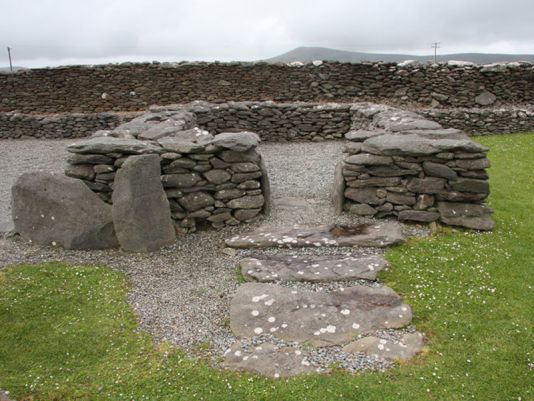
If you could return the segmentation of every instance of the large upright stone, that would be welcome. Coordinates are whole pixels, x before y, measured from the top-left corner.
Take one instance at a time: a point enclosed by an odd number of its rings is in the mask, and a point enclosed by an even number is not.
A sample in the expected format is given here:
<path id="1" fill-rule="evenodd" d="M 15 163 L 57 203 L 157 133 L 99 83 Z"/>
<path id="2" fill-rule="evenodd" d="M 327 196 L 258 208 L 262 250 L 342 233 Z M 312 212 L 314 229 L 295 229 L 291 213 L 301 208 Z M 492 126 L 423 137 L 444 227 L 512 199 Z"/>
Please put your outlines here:
<path id="1" fill-rule="evenodd" d="M 80 180 L 64 176 L 41 172 L 34 172 L 21 175 L 12 188 L 12 212 L 15 231 L 19 233 L 23 238 L 42 245 L 59 245 L 67 249 L 99 249 L 115 247 L 118 245 L 112 220 L 111 207 L 103 201 Z"/>
<path id="2" fill-rule="evenodd" d="M 171 217 L 169 204 L 160 180 L 160 157 L 156 155 L 143 155 L 128 158 L 116 175 L 114 184 L 112 214 L 120 245 L 124 250 L 136 252 L 148 252 L 156 250 L 163 246 L 172 244 L 175 240 L 175 233 Z"/>

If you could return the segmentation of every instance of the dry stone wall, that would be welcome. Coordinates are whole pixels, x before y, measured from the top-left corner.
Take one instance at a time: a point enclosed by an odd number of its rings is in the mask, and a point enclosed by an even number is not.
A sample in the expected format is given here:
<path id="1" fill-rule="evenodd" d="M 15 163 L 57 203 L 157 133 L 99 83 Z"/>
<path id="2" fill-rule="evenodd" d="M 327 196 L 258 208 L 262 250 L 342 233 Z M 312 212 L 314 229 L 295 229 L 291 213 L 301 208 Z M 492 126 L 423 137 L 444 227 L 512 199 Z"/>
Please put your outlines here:
<path id="1" fill-rule="evenodd" d="M 430 222 L 439 220 L 445 224 L 490 231 L 494 226 L 491 216 L 492 210 L 483 203 L 489 194 L 488 176 L 485 169 L 491 165 L 486 156 L 488 149 L 472 140 L 464 133 L 455 129 L 447 129 L 414 113 L 396 109 L 386 106 L 355 104 L 353 108 L 353 129 L 345 135 L 349 142 L 344 150 L 348 155 L 336 167 L 334 200 L 338 212 L 346 211 L 360 215 L 382 217 L 393 216 L 403 221 Z"/>
<path id="2" fill-rule="evenodd" d="M 353 112 L 351 110 L 352 103 L 281 103 L 268 101 L 264 102 L 235 102 L 213 103 L 198 101 L 180 106 L 195 115 L 198 125 L 213 134 L 229 131 L 249 130 L 259 134 L 263 141 L 284 141 L 340 139 L 350 130 Z M 53 139 L 86 137 L 98 130 L 110 130 L 144 113 L 136 112 L 74 113 L 65 113 L 50 115 L 25 114 L 10 112 L 0 114 L 0 139 L 40 138 Z M 492 133 L 517 132 L 534 130 L 534 110 L 530 108 L 484 108 L 416 109 L 415 112 L 428 119 L 440 123 L 443 127 L 460 129 L 470 134 L 481 135 Z"/>
<path id="3" fill-rule="evenodd" d="M 496 133 L 506 133 L 525 132 L 534 130 L 534 109 L 529 108 L 500 108 L 496 109 L 478 108 L 438 109 L 420 109 L 415 111 L 420 115 L 430 120 L 440 123 L 443 127 L 460 129 L 470 134 L 482 135 Z"/>
<path id="4" fill-rule="evenodd" d="M 196 100 L 216 102 L 233 101 L 255 101 L 272 100 L 282 102 L 307 101 L 334 101 L 338 102 L 369 101 L 421 106 L 448 107 L 482 107 L 506 105 L 525 105 L 534 102 L 534 67 L 527 63 L 512 63 L 481 66 L 464 63 L 425 65 L 414 63 L 351 63 L 317 62 L 304 65 L 253 63 L 132 63 L 92 66 L 77 66 L 24 70 L 11 74 L 0 74 L 0 112 L 18 111 L 22 113 L 38 113 L 126 111 L 144 110 L 151 104 L 185 103 Z"/>
<path id="5" fill-rule="evenodd" d="M 21 113 L 10 112 L 8 113 L 0 113 L 0 139 L 24 139 L 29 138 L 58 139 L 77 138 L 90 136 L 94 131 L 101 130 L 112 129 L 140 114 L 139 112 L 121 113 L 113 113 L 109 112 L 101 113 L 64 113 L 49 115 L 21 114 Z"/>
<path id="6" fill-rule="evenodd" d="M 208 224 L 216 228 L 252 221 L 261 214 L 269 212 L 269 182 L 261 156 L 256 150 L 260 138 L 253 132 L 226 132 L 215 136 L 197 127 L 194 115 L 177 106 L 166 108 L 153 108 L 152 112 L 142 115 L 110 131 L 97 131 L 93 138 L 70 145 L 68 149 L 72 154 L 65 172 L 67 176 L 80 179 L 103 200 L 111 204 L 114 200 L 115 180 L 122 167 L 133 155 L 148 154 L 159 155 L 160 161 L 161 179 L 175 225 L 175 229 L 178 234 L 194 232 L 200 224 Z"/>

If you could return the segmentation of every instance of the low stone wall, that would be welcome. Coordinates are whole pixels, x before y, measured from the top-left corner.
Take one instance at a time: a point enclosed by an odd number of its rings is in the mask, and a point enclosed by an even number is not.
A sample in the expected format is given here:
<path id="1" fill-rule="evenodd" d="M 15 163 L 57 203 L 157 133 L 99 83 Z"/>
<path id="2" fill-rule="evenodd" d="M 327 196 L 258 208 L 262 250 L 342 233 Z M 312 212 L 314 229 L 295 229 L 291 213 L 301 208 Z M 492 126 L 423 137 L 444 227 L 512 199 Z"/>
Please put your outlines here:
<path id="1" fill-rule="evenodd" d="M 179 106 L 194 115 L 199 127 L 215 134 L 222 132 L 247 130 L 258 133 L 263 141 L 274 141 L 323 140 L 340 139 L 353 125 L 353 121 L 358 118 L 357 110 L 351 110 L 353 103 L 302 103 L 244 102 L 211 103 L 198 101 Z M 37 138 L 57 139 L 89 136 L 97 130 L 110 130 L 142 114 L 141 112 L 117 113 L 110 112 L 93 114 L 67 113 L 52 115 L 40 115 L 13 113 L 0 113 L 0 139 Z M 470 134 L 477 135 L 493 133 L 520 132 L 534 130 L 534 110 L 527 108 L 512 108 L 500 109 L 482 108 L 464 109 L 417 109 L 412 111 L 430 120 L 440 123 L 443 127 L 460 129 Z"/>
<path id="2" fill-rule="evenodd" d="M 97 113 L 93 114 L 73 113 L 65 113 L 50 115 L 45 115 L 23 114 L 11 112 L 9 113 L 0 113 L 0 139 L 20 139 L 33 138 L 54 139 L 77 138 L 90 136 L 94 132 L 98 130 L 112 129 L 123 123 L 132 119 L 141 113 Z"/>
<path id="3" fill-rule="evenodd" d="M 323 103 L 286 103 L 264 102 L 232 102 L 220 104 L 213 104 L 201 102 L 196 102 L 188 106 L 188 110 L 195 114 L 199 126 L 215 134 L 220 132 L 248 130 L 258 133 L 263 141 L 315 140 L 343 138 L 343 135 L 350 129 L 350 104 Z"/>
<path id="4" fill-rule="evenodd" d="M 474 142 L 463 132 L 453 129 L 444 129 L 437 123 L 425 119 L 417 114 L 384 106 L 359 104 L 353 106 L 353 129 L 345 135 L 349 142 L 345 150 L 348 155 L 337 166 L 336 171 L 334 199 L 338 213 L 344 211 L 361 215 L 381 217 L 393 216 L 403 221 L 428 222 L 439 220 L 445 224 L 461 226 L 481 230 L 491 230 L 494 225 L 491 219 L 491 209 L 482 204 L 489 194 L 488 176 L 485 170 L 491 164 L 486 156 L 488 149 Z"/>
<path id="5" fill-rule="evenodd" d="M 249 132 L 224 133 L 214 136 L 196 126 L 194 115 L 178 107 L 156 109 L 116 128 L 112 131 L 98 131 L 94 138 L 69 145 L 68 150 L 74 154 L 69 159 L 65 175 L 83 180 L 87 186 L 108 203 L 112 203 L 115 176 L 130 156 L 142 154 L 160 154 L 161 178 L 177 234 L 194 232 L 198 225 L 206 223 L 216 228 L 252 221 L 262 213 L 269 213 L 269 183 L 261 155 L 255 150 L 260 140 L 256 134 Z"/>
<path id="6" fill-rule="evenodd" d="M 481 135 L 496 133 L 512 133 L 519 132 L 534 131 L 534 110 L 527 108 L 514 108 L 492 109 L 470 108 L 460 108 L 458 109 L 419 109 L 414 111 L 418 114 L 433 121 L 436 121 L 444 127 L 460 129 L 470 134 Z"/>

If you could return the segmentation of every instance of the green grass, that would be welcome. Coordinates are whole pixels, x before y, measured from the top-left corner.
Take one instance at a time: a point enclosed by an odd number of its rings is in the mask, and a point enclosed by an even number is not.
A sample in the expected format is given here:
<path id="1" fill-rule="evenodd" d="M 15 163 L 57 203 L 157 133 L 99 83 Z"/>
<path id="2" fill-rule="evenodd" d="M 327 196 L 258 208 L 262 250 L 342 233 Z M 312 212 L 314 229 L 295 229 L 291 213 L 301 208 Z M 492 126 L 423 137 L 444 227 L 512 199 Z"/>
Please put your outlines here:
<path id="1" fill-rule="evenodd" d="M 413 306 L 415 325 L 429 336 L 428 351 L 412 362 L 383 373 L 370 373 L 354 376 L 339 371 L 327 376 L 312 375 L 280 381 L 214 370 L 202 361 L 195 361 L 166 346 L 155 347 L 147 335 L 136 331 L 136 319 L 126 301 L 127 283 L 123 275 L 102 267 L 72 266 L 57 264 L 12 267 L 0 274 L 0 388 L 7 389 L 19 400 L 378 400 L 534 400 L 534 394 L 534 219 L 532 215 L 534 208 L 534 134 L 477 138 L 492 149 L 490 156 L 494 166 L 490 169 L 492 193 L 490 200 L 497 226 L 493 233 L 481 234 L 445 229 L 430 239 L 415 241 L 390 251 L 388 256 L 394 267 L 381 277 Z"/>

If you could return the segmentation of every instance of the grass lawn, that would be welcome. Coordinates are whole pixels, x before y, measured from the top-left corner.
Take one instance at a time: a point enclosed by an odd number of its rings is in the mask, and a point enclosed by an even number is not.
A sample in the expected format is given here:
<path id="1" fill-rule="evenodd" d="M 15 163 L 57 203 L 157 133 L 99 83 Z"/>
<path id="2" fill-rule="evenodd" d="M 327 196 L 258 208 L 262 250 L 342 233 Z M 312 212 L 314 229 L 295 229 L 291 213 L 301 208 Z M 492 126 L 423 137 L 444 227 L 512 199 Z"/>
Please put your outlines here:
<path id="1" fill-rule="evenodd" d="M 405 297 L 405 301 L 413 306 L 415 325 L 429 337 L 428 350 L 412 362 L 383 373 L 368 373 L 355 376 L 340 371 L 325 376 L 313 375 L 277 381 L 249 375 L 224 372 L 210 368 L 206 363 L 192 360 L 180 352 L 165 346 L 155 347 L 146 334 L 136 332 L 135 316 L 126 301 L 127 283 L 123 275 L 103 267 L 69 266 L 58 264 L 45 264 L 38 266 L 17 266 L 0 273 L 0 388 L 10 390 L 13 397 L 19 400 L 377 400 L 517 400 L 534 400 L 534 133 L 476 138 L 491 148 L 491 205 L 495 210 L 496 230 L 492 233 L 482 234 L 446 229 L 429 239 L 415 241 L 390 251 L 388 257 L 394 268 L 380 277 Z"/>

